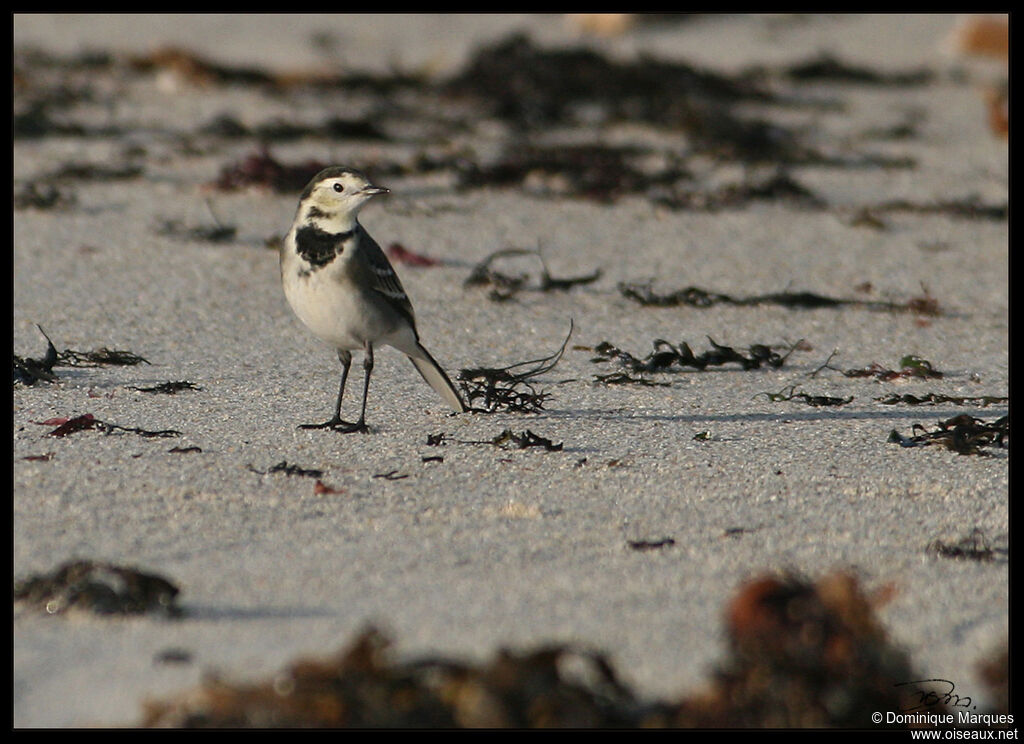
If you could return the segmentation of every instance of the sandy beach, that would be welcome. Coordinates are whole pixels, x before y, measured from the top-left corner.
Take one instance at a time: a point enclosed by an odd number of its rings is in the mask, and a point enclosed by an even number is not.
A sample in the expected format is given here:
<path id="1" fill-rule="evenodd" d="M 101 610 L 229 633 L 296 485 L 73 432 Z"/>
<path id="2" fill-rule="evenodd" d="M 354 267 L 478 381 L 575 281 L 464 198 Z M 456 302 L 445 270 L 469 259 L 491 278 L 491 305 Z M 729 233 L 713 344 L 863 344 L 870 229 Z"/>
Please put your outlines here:
<path id="1" fill-rule="evenodd" d="M 1006 643 L 1008 632 L 1008 447 L 901 446 L 890 433 L 909 439 L 961 414 L 989 424 L 1008 414 L 1008 142 L 992 126 L 986 95 L 1006 74 L 1005 63 L 952 52 L 953 16 L 708 16 L 640 22 L 610 37 L 584 32 L 561 16 L 102 16 L 14 15 L 15 76 L 13 353 L 41 360 L 50 337 L 56 350 L 130 350 L 148 364 L 53 367 L 57 381 L 15 382 L 13 394 L 13 578 L 23 580 L 76 558 L 139 567 L 175 582 L 182 617 L 54 614 L 14 603 L 14 726 L 19 727 L 137 726 L 144 701 L 182 694 L 211 672 L 233 679 L 264 679 L 297 657 L 334 653 L 370 623 L 390 634 L 396 655 L 487 659 L 498 649 L 568 641 L 603 651 L 629 686 L 650 699 L 678 698 L 701 688 L 727 652 L 723 612 L 740 585 L 766 572 L 855 573 L 866 591 L 886 594 L 876 616 L 922 677 L 950 680 L 981 707 L 993 704 L 976 666 Z M 360 221 L 378 241 L 436 261 L 393 261 L 416 310 L 422 341 L 449 373 L 547 358 L 569 339 L 556 366 L 529 382 L 547 396 L 540 411 L 453 415 L 395 349 L 377 351 L 364 436 L 296 428 L 329 417 L 341 370 L 334 353 L 299 324 L 281 292 L 277 243 L 292 223 L 300 188 L 227 183 L 233 167 L 261 154 L 279 164 L 338 163 L 360 167 L 392 192 L 367 206 Z M 641 60 L 693 65 L 742 90 L 679 109 L 585 102 L 518 108 L 505 99 L 486 110 L 464 74 L 478 53 L 519 32 L 539 49 L 588 49 L 625 69 Z M 603 341 L 642 361 L 660 339 L 698 355 L 723 345 L 748 356 L 761 344 L 785 359 L 778 364 L 633 369 L 599 352 Z M 494 286 L 466 286 L 473 268 L 496 250 L 539 248 L 551 278 L 597 277 L 562 290 L 546 288 L 536 254 L 494 264 L 521 282 L 497 300 Z M 762 159 L 720 136 L 733 117 L 764 120 Z M 720 296 L 706 305 L 638 302 L 624 284 L 664 296 L 691 286 Z M 947 558 L 928 547 L 969 537 L 975 529 L 993 550 L 985 560 Z M 490 445 L 504 431 L 536 433 L 561 449 Z M 58 425 L 86 414 L 122 428 L 49 435 Z M 877 77 L 807 72 L 807 61 L 827 58 Z M 575 172 L 577 151 L 608 158 L 610 169 Z M 312 75 L 359 75 L 369 82 L 330 86 Z M 808 307 L 793 300 L 801 292 L 844 301 Z M 558 169 L 515 159 L 563 156 Z M 175 395 L 139 390 L 187 380 Z M 619 371 L 634 380 L 613 385 L 595 378 Z M 437 95 L 416 87 L 459 79 Z M 167 650 L 181 650 L 184 663 L 160 662 Z"/>

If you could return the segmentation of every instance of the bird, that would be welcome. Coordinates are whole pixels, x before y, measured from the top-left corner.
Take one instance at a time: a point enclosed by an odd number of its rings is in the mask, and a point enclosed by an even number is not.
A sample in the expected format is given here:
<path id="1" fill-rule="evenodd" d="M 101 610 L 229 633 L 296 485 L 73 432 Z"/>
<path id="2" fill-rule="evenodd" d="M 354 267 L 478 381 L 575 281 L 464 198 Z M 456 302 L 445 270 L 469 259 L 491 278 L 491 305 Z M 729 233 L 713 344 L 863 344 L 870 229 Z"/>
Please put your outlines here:
<path id="1" fill-rule="evenodd" d="M 302 191 L 294 221 L 280 248 L 280 268 L 284 294 L 295 315 L 316 336 L 333 347 L 343 368 L 333 417 L 324 423 L 299 425 L 304 429 L 330 429 L 340 432 L 367 432 L 366 409 L 375 348 L 385 343 L 406 354 L 423 378 L 456 413 L 469 410 L 447 374 L 420 341 L 413 307 L 398 276 L 382 249 L 357 219 L 360 209 L 375 196 L 390 193 L 389 189 L 373 184 L 365 174 L 351 167 L 336 165 L 321 170 Z M 352 423 L 341 418 L 342 401 L 352 361 L 352 351 L 363 350 L 364 382 L 359 420 Z"/>

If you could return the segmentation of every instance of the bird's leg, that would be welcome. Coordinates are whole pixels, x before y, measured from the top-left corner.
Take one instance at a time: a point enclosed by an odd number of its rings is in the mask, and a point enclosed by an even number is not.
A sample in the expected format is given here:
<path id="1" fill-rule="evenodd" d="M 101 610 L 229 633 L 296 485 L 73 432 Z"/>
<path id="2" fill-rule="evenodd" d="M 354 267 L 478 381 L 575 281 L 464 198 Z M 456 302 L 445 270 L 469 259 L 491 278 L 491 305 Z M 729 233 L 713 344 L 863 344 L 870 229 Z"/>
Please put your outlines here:
<path id="1" fill-rule="evenodd" d="M 337 426 L 333 427 L 335 430 L 347 433 L 356 431 L 367 432 L 368 428 L 365 423 L 365 416 L 370 378 L 374 364 L 373 355 L 373 347 L 370 341 L 364 342 L 364 387 L 363 391 L 361 411 L 359 419 L 356 423 L 343 423 Z"/>
<path id="2" fill-rule="evenodd" d="M 318 424 L 304 424 L 299 426 L 299 428 L 306 429 L 313 429 L 347 427 L 352 427 L 357 425 L 342 420 L 340 416 L 342 400 L 352 359 L 351 352 L 344 350 L 338 350 L 338 357 L 343 366 L 338 395 L 333 418 L 329 421 Z M 365 395 L 364 397 L 364 407 L 365 405 Z"/>

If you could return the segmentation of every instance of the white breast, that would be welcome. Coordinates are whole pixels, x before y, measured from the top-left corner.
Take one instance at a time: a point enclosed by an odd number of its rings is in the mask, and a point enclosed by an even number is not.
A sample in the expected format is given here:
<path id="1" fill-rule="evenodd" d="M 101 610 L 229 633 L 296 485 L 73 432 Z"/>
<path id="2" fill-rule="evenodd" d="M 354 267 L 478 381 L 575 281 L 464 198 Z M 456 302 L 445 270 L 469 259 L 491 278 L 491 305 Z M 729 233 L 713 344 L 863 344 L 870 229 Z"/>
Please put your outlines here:
<path id="1" fill-rule="evenodd" d="M 370 289 L 356 284 L 347 272 L 347 262 L 352 258 L 352 251 L 349 247 L 329 265 L 311 271 L 308 264 L 292 252 L 287 252 L 282 263 L 282 282 L 286 298 L 296 315 L 311 332 L 337 350 L 362 350 L 366 341 L 390 344 L 402 349 L 416 342 L 410 330 L 396 328 L 396 315 L 378 311 L 380 299 L 372 296 Z"/>

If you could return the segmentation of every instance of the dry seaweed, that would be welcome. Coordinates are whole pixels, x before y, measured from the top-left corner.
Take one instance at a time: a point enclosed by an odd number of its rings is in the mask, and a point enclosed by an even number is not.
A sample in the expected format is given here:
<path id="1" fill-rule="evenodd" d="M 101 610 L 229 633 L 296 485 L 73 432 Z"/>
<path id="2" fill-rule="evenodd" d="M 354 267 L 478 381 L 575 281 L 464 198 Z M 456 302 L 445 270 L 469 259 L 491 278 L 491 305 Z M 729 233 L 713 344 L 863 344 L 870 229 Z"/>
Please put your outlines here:
<path id="1" fill-rule="evenodd" d="M 107 365 L 129 366 L 142 363 L 151 364 L 148 360 L 129 351 L 123 350 L 112 350 L 105 347 L 96 350 L 85 352 L 68 349 L 58 352 L 50 339 L 39 325 L 36 326 L 47 341 L 47 351 L 43 359 L 23 358 L 14 354 L 14 382 L 30 386 L 40 380 L 52 382 L 58 379 L 52 368 L 59 366 L 80 367 L 97 367 Z"/>
<path id="2" fill-rule="evenodd" d="M 372 477 L 391 481 L 404 479 L 409 477 L 408 474 L 403 474 L 396 470 L 392 470 L 387 472 L 375 474 Z"/>
<path id="3" fill-rule="evenodd" d="M 148 365 L 152 364 L 148 360 L 128 350 L 113 350 L 102 346 L 100 349 L 84 352 L 68 349 L 58 352 L 58 366 L 85 367 L 96 367 L 108 365 L 117 366 L 131 366 L 143 363 Z"/>
<path id="4" fill-rule="evenodd" d="M 181 436 L 181 432 L 174 430 L 148 430 L 136 427 L 127 427 L 103 421 L 97 418 L 92 414 L 87 413 L 73 418 L 57 417 L 39 423 L 46 425 L 59 425 L 47 435 L 62 438 L 81 431 L 98 429 L 109 435 L 119 431 L 136 434 L 145 438 L 165 438 Z"/>
<path id="5" fill-rule="evenodd" d="M 523 34 L 516 34 L 479 49 L 462 71 L 439 86 L 443 95 L 469 100 L 484 108 L 488 115 L 502 119 L 520 131 L 543 131 L 555 126 L 632 121 L 685 131 L 695 150 L 720 157 L 755 162 L 792 163 L 829 162 L 829 158 L 800 142 L 798 134 L 779 124 L 736 114 L 735 105 L 747 102 L 778 103 L 785 102 L 752 76 L 726 76 L 684 64 L 645 57 L 631 62 L 618 62 L 586 47 L 549 49 L 539 47 Z"/>
<path id="6" fill-rule="evenodd" d="M 468 162 L 458 169 L 460 188 L 526 186 L 532 191 L 548 194 L 569 195 L 607 203 L 613 202 L 628 194 L 645 194 L 653 187 L 674 184 L 677 180 L 689 178 L 689 171 L 674 157 L 664 167 L 653 171 L 640 165 L 640 159 L 650 151 L 639 147 L 590 144 L 549 146 L 517 142 L 509 145 L 497 159 L 487 164 Z"/>
<path id="7" fill-rule="evenodd" d="M 202 390 L 202 388 L 189 381 L 169 381 L 154 386 L 146 387 L 141 387 L 129 386 L 130 389 L 140 392 L 156 394 L 175 394 L 180 391 L 185 390 Z"/>
<path id="8" fill-rule="evenodd" d="M 992 706 L 996 714 L 1009 714 L 1010 708 L 1009 671 L 1010 664 L 1009 659 L 1008 642 L 1003 642 L 976 666 L 979 677 L 988 689 L 989 695 L 993 702 Z"/>
<path id="9" fill-rule="evenodd" d="M 640 283 L 620 283 L 617 287 L 623 296 L 645 306 L 664 307 L 674 307 L 683 305 L 704 308 L 717 304 L 727 304 L 741 306 L 757 306 L 765 304 L 772 304 L 794 309 L 808 309 L 831 308 L 848 306 L 880 311 L 903 312 L 931 315 L 940 315 L 937 302 L 927 294 L 902 303 L 883 301 L 831 297 L 808 291 L 784 291 L 744 297 L 737 297 L 692 286 L 666 293 L 655 292 L 652 288 L 652 282 Z"/>
<path id="10" fill-rule="evenodd" d="M 767 81 L 762 70 L 726 75 L 679 62 L 647 57 L 625 62 L 586 46 L 546 49 L 522 34 L 514 34 L 477 49 L 460 71 L 442 81 L 395 71 L 379 74 L 347 73 L 330 70 L 282 71 L 221 63 L 182 48 L 166 48 L 140 55 L 56 58 L 20 51 L 15 59 L 20 77 L 27 81 L 35 69 L 84 70 L 85 82 L 72 90 L 64 74 L 50 75 L 40 91 L 16 101 L 15 136 L 109 136 L 118 130 L 69 121 L 56 113 L 70 102 L 92 96 L 96 75 L 171 72 L 178 80 L 199 86 L 232 85 L 258 86 L 278 93 L 295 89 L 353 91 L 370 97 L 369 112 L 355 118 L 332 116 L 312 124 L 276 119 L 249 126 L 223 112 L 190 133 L 175 132 L 179 137 L 206 136 L 274 143 L 309 137 L 352 140 L 398 141 L 386 125 L 389 119 L 400 121 L 403 133 L 413 121 L 420 130 L 473 131 L 482 118 L 499 118 L 510 132 L 495 158 L 483 162 L 469 147 L 439 155 L 423 152 L 398 162 L 382 156 L 375 169 L 382 174 L 448 172 L 461 187 L 512 186 L 608 202 L 635 193 L 673 209 L 717 209 L 741 206 L 753 200 L 781 200 L 808 208 L 825 208 L 825 201 L 786 172 L 788 165 L 827 165 L 839 167 L 912 167 L 915 161 L 905 157 L 826 151 L 804 142 L 806 129 L 750 114 L 748 103 L 834 109 L 838 104 L 780 92 L 779 81 L 844 75 L 875 84 L 911 84 L 913 73 L 884 73 L 858 68 L 827 58 L 809 61 Z M 213 185 L 224 190 L 259 185 L 283 192 L 299 191 L 324 163 L 282 164 L 263 150 L 223 169 Z M 581 142 L 555 143 L 543 139 L 553 128 L 575 127 L 597 132 L 617 122 L 641 123 L 663 130 L 685 132 L 689 151 L 611 145 L 594 137 Z M 685 158 L 691 153 L 777 168 L 766 178 L 753 178 L 707 193 L 684 186 L 691 176 Z M 881 210 L 928 208 L 966 217 L 1000 218 L 988 207 L 961 200 L 930 206 L 896 202 L 880 205 Z M 78 173 L 83 177 L 134 177 L 138 168 L 106 171 L 90 166 Z"/>
<path id="11" fill-rule="evenodd" d="M 22 184 L 14 194 L 14 209 L 20 209 L 32 208 L 41 210 L 52 209 L 65 209 L 72 206 L 76 203 L 76 196 L 65 189 L 45 181 L 30 181 Z"/>
<path id="12" fill-rule="evenodd" d="M 174 648 L 164 649 L 155 654 L 153 661 L 158 664 L 188 664 L 192 662 L 192 653 L 184 648 Z"/>
<path id="13" fill-rule="evenodd" d="M 311 477 L 319 479 L 323 476 L 324 471 L 319 469 L 306 469 L 293 464 L 289 464 L 284 460 L 265 471 L 261 471 L 253 467 L 251 464 L 247 466 L 250 471 L 262 475 L 279 473 L 283 473 L 288 476 L 296 476 Z"/>
<path id="14" fill-rule="evenodd" d="M 328 495 L 345 493 L 345 489 L 334 488 L 323 483 L 321 480 L 317 479 L 314 485 L 314 495 Z"/>
<path id="15" fill-rule="evenodd" d="M 28 461 L 34 461 L 47 462 L 53 459 L 55 453 L 50 452 L 43 454 L 39 455 L 35 455 L 25 456 L 20 459 Z"/>
<path id="16" fill-rule="evenodd" d="M 599 343 L 593 350 L 599 355 L 590 361 L 597 363 L 612 361 L 633 372 L 674 372 L 681 368 L 705 369 L 710 366 L 719 366 L 736 362 L 745 370 L 757 369 L 765 365 L 775 368 L 780 368 L 799 343 L 791 346 L 783 356 L 765 344 L 753 344 L 745 354 L 731 347 L 718 344 L 709 335 L 708 340 L 713 347 L 697 356 L 685 341 L 676 346 L 662 339 L 653 340 L 654 350 L 646 357 L 640 359 L 606 341 Z"/>
<path id="17" fill-rule="evenodd" d="M 612 373 L 599 375 L 594 375 L 594 381 L 607 385 L 635 385 L 647 387 L 651 387 L 660 386 L 667 387 L 672 384 L 668 382 L 653 381 L 641 376 L 633 376 L 625 372 L 616 372 Z"/>
<path id="18" fill-rule="evenodd" d="M 390 657 L 390 640 L 373 627 L 365 630 L 340 651 L 317 658 L 300 658 L 263 682 L 234 682 L 206 673 L 199 687 L 175 696 L 145 703 L 141 725 L 162 727 L 483 728 L 798 728 L 868 728 L 873 712 L 907 710 L 901 684 L 922 678 L 912 668 L 906 655 L 888 639 L 874 612 L 880 600 L 866 595 L 853 574 L 838 573 L 812 582 L 796 575 L 760 576 L 741 587 L 727 608 L 728 656 L 717 666 L 711 683 L 695 694 L 675 700 L 644 700 L 625 684 L 607 656 L 577 644 L 546 644 L 520 651 L 501 649 L 477 665 L 435 656 L 399 662 Z M 650 548 L 670 546 L 670 539 L 649 542 Z M 940 700 L 928 711 L 947 712 Z M 639 540 L 637 550 L 648 549 L 648 543 Z"/>
<path id="19" fill-rule="evenodd" d="M 848 404 L 853 401 L 854 397 L 850 396 L 845 398 L 821 395 L 812 395 L 803 392 L 799 392 L 797 386 L 793 385 L 788 387 L 777 393 L 762 392 L 756 395 L 765 395 L 771 402 L 789 401 L 797 398 L 801 399 L 808 405 L 813 407 L 836 406 L 840 406 Z"/>
<path id="20" fill-rule="evenodd" d="M 219 63 L 185 48 L 169 46 L 160 48 L 148 53 L 128 56 L 126 60 L 128 66 L 139 73 L 150 74 L 162 71 L 171 71 L 179 78 L 199 87 L 218 85 L 264 86 L 272 90 L 285 90 L 296 88 L 343 90 L 366 90 L 380 94 L 391 93 L 401 88 L 423 86 L 424 82 L 420 77 L 401 73 L 374 75 L 363 73 L 339 73 L 314 70 L 269 71 L 260 67 Z"/>
<path id="21" fill-rule="evenodd" d="M 872 205 L 868 209 L 872 212 L 906 212 L 918 214 L 940 214 L 955 218 L 978 220 L 1007 221 L 1009 208 L 1008 204 L 987 204 L 981 201 L 980 197 L 974 195 L 954 200 L 937 200 L 929 202 L 915 202 L 904 199 L 897 199 Z"/>
<path id="22" fill-rule="evenodd" d="M 506 429 L 491 440 L 475 441 L 469 441 L 459 440 L 466 444 L 490 444 L 505 449 L 524 449 L 532 447 L 538 447 L 548 451 L 562 451 L 563 443 L 556 444 L 551 440 L 537 434 L 529 429 L 517 434 L 512 429 Z"/>
<path id="23" fill-rule="evenodd" d="M 979 528 L 974 528 L 968 535 L 954 542 L 949 542 L 939 539 L 934 540 L 926 546 L 926 552 L 935 554 L 942 557 L 957 559 L 973 560 L 983 562 L 992 562 L 998 559 L 1006 560 L 1009 552 L 1008 548 L 993 546 L 984 532 Z"/>
<path id="24" fill-rule="evenodd" d="M 606 119 L 642 120 L 670 126 L 684 124 L 695 116 L 699 105 L 740 101 L 768 101 L 774 98 L 771 92 L 755 83 L 698 69 L 684 63 L 666 62 L 648 58 L 633 63 L 618 63 L 588 48 L 540 48 L 524 34 L 514 34 L 477 50 L 462 71 L 445 82 L 441 89 L 448 96 L 468 97 L 486 103 L 491 114 L 524 128 L 544 127 L 574 121 L 580 106 L 584 103 L 600 107 Z"/>
<path id="25" fill-rule="evenodd" d="M 627 544 L 630 549 L 637 551 L 651 551 L 673 546 L 675 543 L 675 539 L 669 537 L 652 540 L 627 540 Z"/>
<path id="26" fill-rule="evenodd" d="M 542 292 L 567 290 L 574 286 L 589 284 L 599 279 L 602 274 L 600 269 L 586 275 L 567 278 L 552 276 L 540 249 L 530 249 L 511 247 L 492 252 L 474 266 L 464 282 L 463 286 L 490 286 L 489 300 L 502 301 L 510 299 L 519 291 L 525 288 L 529 279 L 529 274 L 511 275 L 494 269 L 493 264 L 499 260 L 527 256 L 535 256 L 541 264 L 541 271 L 536 289 Z"/>
<path id="27" fill-rule="evenodd" d="M 677 210 L 691 210 L 714 211 L 744 207 L 752 202 L 761 200 L 782 201 L 803 209 L 822 209 L 828 206 L 824 200 L 783 170 L 777 169 L 767 176 L 746 176 L 741 183 L 724 185 L 713 191 L 696 188 L 685 188 L 674 187 L 650 193 L 654 203 Z"/>
<path id="28" fill-rule="evenodd" d="M 127 163 L 123 164 L 76 162 L 65 162 L 45 178 L 49 180 L 65 180 L 72 179 L 94 181 L 105 181 L 128 180 L 136 178 L 143 174 L 144 168 L 140 165 Z"/>
<path id="29" fill-rule="evenodd" d="M 829 82 L 852 83 L 871 85 L 904 87 L 924 85 L 934 81 L 934 72 L 926 68 L 900 71 L 883 71 L 863 66 L 854 65 L 823 52 L 812 58 L 785 67 L 781 73 L 794 80 L 804 82 Z"/>
<path id="30" fill-rule="evenodd" d="M 874 401 L 887 405 L 903 404 L 912 405 L 934 405 L 943 404 L 968 405 L 986 407 L 993 404 L 1008 403 L 1010 397 L 988 396 L 951 396 L 943 394 L 930 393 L 920 396 L 909 394 L 894 394 L 886 396 L 876 397 Z"/>
<path id="31" fill-rule="evenodd" d="M 15 582 L 14 600 L 51 614 L 60 614 L 73 610 L 83 610 L 102 615 L 155 613 L 174 618 L 183 613 L 175 602 L 180 589 L 162 576 L 142 572 L 135 568 L 88 560 L 77 560 L 65 563 L 50 573 L 35 576 Z"/>
<path id="32" fill-rule="evenodd" d="M 54 382 L 59 378 L 53 371 L 54 366 L 58 363 L 59 355 L 52 342 L 39 325 L 37 327 L 47 341 L 47 350 L 42 360 L 29 357 L 23 358 L 16 354 L 13 355 L 13 383 L 31 386 L 39 381 Z"/>
<path id="33" fill-rule="evenodd" d="M 227 225 L 217 222 L 213 225 L 187 226 L 176 220 L 162 220 L 155 229 L 157 234 L 181 240 L 218 243 L 232 241 L 236 237 L 237 227 L 233 225 Z"/>
<path id="34" fill-rule="evenodd" d="M 530 249 L 509 248 L 496 251 L 490 254 L 473 267 L 469 275 L 464 281 L 464 286 L 492 286 L 489 298 L 496 301 L 502 301 L 508 299 L 525 284 L 529 277 L 525 274 L 511 275 L 492 269 L 491 265 L 497 260 L 505 257 L 527 255 L 534 253 Z"/>
<path id="35" fill-rule="evenodd" d="M 406 248 L 399 243 L 393 242 L 386 248 L 386 253 L 391 261 L 408 265 L 420 267 L 432 267 L 444 263 L 439 259 L 415 252 Z"/>
<path id="36" fill-rule="evenodd" d="M 913 424 L 911 436 L 904 436 L 894 429 L 890 433 L 888 441 L 899 444 L 903 447 L 916 447 L 940 444 L 961 455 L 987 455 L 991 454 L 984 448 L 1008 448 L 1009 432 L 1008 416 L 1004 416 L 991 424 L 966 414 L 962 414 L 947 420 L 939 421 L 936 429 L 929 431 L 921 424 Z"/>
<path id="37" fill-rule="evenodd" d="M 250 154 L 239 162 L 222 167 L 219 176 L 211 185 L 219 190 L 230 191 L 255 186 L 268 188 L 279 193 L 300 192 L 315 175 L 328 165 L 322 161 L 310 160 L 295 164 L 284 164 L 273 157 L 265 145 L 258 150 Z"/>
<path id="38" fill-rule="evenodd" d="M 239 139 L 252 138 L 262 142 L 274 143 L 291 141 L 307 137 L 318 137 L 330 139 L 352 139 L 384 141 L 389 139 L 376 122 L 373 115 L 355 119 L 348 119 L 335 116 L 329 117 L 318 124 L 300 124 L 292 121 L 274 120 L 249 127 L 244 125 L 231 115 L 222 114 L 215 117 L 197 130 L 199 134 L 230 139 Z"/>
<path id="39" fill-rule="evenodd" d="M 81 136 L 86 134 L 86 128 L 79 124 L 64 121 L 60 121 L 53 116 L 53 110 L 57 105 L 51 97 L 31 101 L 21 110 L 15 112 L 12 119 L 12 134 L 15 139 L 36 139 L 49 136 Z"/>
<path id="40" fill-rule="evenodd" d="M 670 714 L 660 717 L 659 724 L 677 727 L 727 728 L 880 728 L 868 723 L 875 712 L 907 710 L 899 684 L 922 678 L 912 670 L 907 655 L 888 639 L 873 610 L 877 601 L 865 594 L 855 575 L 837 572 L 813 583 L 795 574 L 769 575 L 753 579 L 738 591 L 727 610 L 728 659 L 716 668 L 713 680 L 705 689 L 675 705 Z M 929 712 L 946 712 L 940 701 Z"/>
<path id="41" fill-rule="evenodd" d="M 149 74 L 164 70 L 172 71 L 182 78 L 198 85 L 227 84 L 255 85 L 266 84 L 273 82 L 273 77 L 265 71 L 254 67 L 230 66 L 212 61 L 184 48 L 165 46 L 143 55 L 132 55 L 127 58 L 127 65 L 136 71 Z"/>
<path id="42" fill-rule="evenodd" d="M 900 361 L 900 370 L 890 369 L 874 362 L 870 366 L 861 368 L 841 369 L 830 365 L 831 360 L 838 354 L 838 350 L 834 350 L 826 361 L 808 376 L 814 377 L 823 370 L 827 369 L 839 372 L 847 377 L 854 378 L 871 377 L 880 382 L 887 382 L 899 379 L 941 379 L 945 375 L 934 367 L 931 362 L 915 355 L 905 355 Z"/>
<path id="43" fill-rule="evenodd" d="M 390 659 L 390 641 L 373 627 L 357 636 L 344 650 L 325 658 L 297 660 L 265 683 L 233 683 L 208 675 L 194 694 L 174 699 L 146 703 L 142 726 L 174 727 L 465 728 L 585 727 L 637 725 L 640 711 L 628 689 L 619 681 L 610 662 L 603 655 L 576 645 L 548 645 L 521 652 L 503 648 L 479 667 L 444 658 L 426 658 L 400 663 Z M 566 671 L 583 665 L 582 673 L 575 675 Z"/>
<path id="44" fill-rule="evenodd" d="M 574 328 L 571 320 L 569 331 L 559 350 L 544 358 L 521 362 L 498 368 L 465 368 L 460 371 L 457 378 L 471 411 L 476 413 L 517 412 L 531 413 L 542 410 L 544 402 L 550 395 L 533 387 L 529 380 L 553 369 L 562 356 Z"/>

